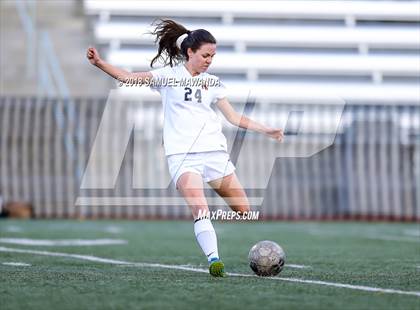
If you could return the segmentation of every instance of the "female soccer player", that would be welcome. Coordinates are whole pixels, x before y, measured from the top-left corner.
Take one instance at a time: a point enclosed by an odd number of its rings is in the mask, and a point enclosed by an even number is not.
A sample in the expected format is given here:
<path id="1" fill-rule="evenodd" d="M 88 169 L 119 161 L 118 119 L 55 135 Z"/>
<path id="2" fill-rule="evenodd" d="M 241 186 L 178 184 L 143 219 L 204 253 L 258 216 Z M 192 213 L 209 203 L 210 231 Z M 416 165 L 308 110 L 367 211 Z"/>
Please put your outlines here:
<path id="1" fill-rule="evenodd" d="M 225 88 L 215 76 L 206 73 L 216 53 L 216 40 L 208 31 L 201 29 L 190 31 L 181 25 L 171 20 L 161 20 L 153 31 L 158 45 L 158 53 L 151 63 L 151 68 L 158 59 L 163 59 L 165 66 L 151 71 L 131 73 L 113 66 L 103 61 L 95 48 L 91 47 L 87 49 L 87 57 L 92 65 L 96 66 L 119 81 L 154 82 L 150 84 L 152 89 L 157 90 L 161 94 L 164 111 L 164 147 L 172 180 L 190 208 L 194 219 L 194 230 L 197 241 L 209 261 L 209 273 L 215 277 L 225 276 L 224 265 L 219 256 L 216 233 L 208 215 L 209 211 L 203 188 L 203 181 L 208 183 L 226 202 L 232 210 L 243 214 L 250 210 L 248 199 L 234 171 L 234 165 L 230 162 L 226 142 L 219 119 L 210 104 L 214 102 L 229 122 L 239 127 L 259 132 L 279 141 L 283 139 L 283 131 L 265 126 L 237 113 L 226 98 Z M 179 84 L 173 83 L 178 80 Z"/>

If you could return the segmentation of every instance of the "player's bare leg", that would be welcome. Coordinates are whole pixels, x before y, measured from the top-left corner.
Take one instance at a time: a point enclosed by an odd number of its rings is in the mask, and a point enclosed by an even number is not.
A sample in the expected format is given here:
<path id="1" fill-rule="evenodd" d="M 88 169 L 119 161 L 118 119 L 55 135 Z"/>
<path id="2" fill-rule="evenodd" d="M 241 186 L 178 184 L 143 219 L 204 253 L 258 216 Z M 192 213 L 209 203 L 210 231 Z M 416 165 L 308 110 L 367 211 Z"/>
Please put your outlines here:
<path id="1" fill-rule="evenodd" d="M 178 190 L 186 201 L 192 213 L 194 220 L 197 220 L 201 216 L 208 214 L 209 211 L 207 201 L 204 194 L 202 177 L 197 173 L 190 172 L 186 172 L 180 176 L 177 182 L 177 188 Z"/>
<path id="2" fill-rule="evenodd" d="M 216 233 L 210 220 L 207 216 L 209 211 L 207 201 L 204 194 L 203 185 L 203 181 L 201 175 L 191 172 L 186 172 L 180 176 L 177 182 L 177 188 L 186 201 L 192 212 L 194 219 L 194 230 L 197 241 L 207 258 L 209 263 L 209 271 L 212 276 L 219 277 L 225 276 L 224 268 L 224 264 L 219 258 Z"/>
<path id="3" fill-rule="evenodd" d="M 242 213 L 250 211 L 250 206 L 249 201 L 245 192 L 238 178 L 235 173 L 229 175 L 212 181 L 208 183 L 218 194 L 218 195 L 222 197 L 232 210 L 238 212 Z"/>

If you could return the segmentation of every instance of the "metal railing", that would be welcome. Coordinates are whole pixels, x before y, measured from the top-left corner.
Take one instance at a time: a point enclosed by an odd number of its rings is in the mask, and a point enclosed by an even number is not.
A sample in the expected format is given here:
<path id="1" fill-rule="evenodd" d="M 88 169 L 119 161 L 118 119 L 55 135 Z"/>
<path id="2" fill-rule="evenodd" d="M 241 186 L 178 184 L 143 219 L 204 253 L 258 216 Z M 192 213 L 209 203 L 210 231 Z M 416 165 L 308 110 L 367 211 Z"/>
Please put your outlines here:
<path id="1" fill-rule="evenodd" d="M 0 195 L 4 201 L 27 201 L 33 204 L 36 217 L 45 217 L 164 218 L 188 218 L 191 214 L 181 199 L 166 205 L 161 198 L 180 198 L 170 181 L 162 146 L 162 107 L 157 103 L 124 101 L 118 103 L 127 107 L 125 112 L 137 119 L 131 131 L 124 157 L 113 188 L 95 188 L 81 189 L 81 180 L 74 172 L 79 167 L 86 168 L 107 102 L 105 99 L 74 99 L 74 122 L 65 121 L 61 127 L 55 120 L 55 106 L 64 104 L 63 99 L 49 99 L 0 97 Z M 420 220 L 420 105 L 403 105 L 405 106 L 357 105 L 345 106 L 333 145 L 309 157 L 277 157 L 279 147 L 264 135 L 246 132 L 244 143 L 249 145 L 241 149 L 236 171 L 250 197 L 264 197 L 262 204 L 253 205 L 253 209 L 260 210 L 263 217 L 269 219 L 378 219 Z M 325 140 L 326 131 L 321 130 L 333 106 L 329 105 L 312 105 L 311 119 L 313 131 L 300 136 L 295 134 L 287 135 L 281 147 L 290 147 L 294 139 L 302 138 L 301 143 L 293 145 L 297 149 L 311 148 Z M 264 123 L 272 124 L 277 122 L 291 107 L 283 104 L 260 104 L 255 105 L 253 117 Z M 121 139 L 116 132 L 106 137 L 108 142 L 101 150 L 103 162 L 98 163 L 98 177 L 101 178 L 101 167 L 107 167 L 113 148 Z M 84 128 L 82 140 L 73 144 L 75 156 L 70 156 L 66 148 L 66 137 L 76 140 L 78 128 Z M 224 132 L 228 139 L 230 152 L 238 130 L 225 123 Z M 91 197 L 104 199 L 97 203 L 76 205 L 76 202 Z M 127 115 L 113 115 L 116 128 L 126 120 Z M 211 205 L 217 194 L 206 188 L 206 193 Z M 115 197 L 119 198 L 119 203 L 108 203 Z M 241 111 L 244 106 L 236 105 L 236 110 Z M 136 186 L 134 182 L 151 186 Z M 257 183 L 268 186 L 253 186 Z"/>

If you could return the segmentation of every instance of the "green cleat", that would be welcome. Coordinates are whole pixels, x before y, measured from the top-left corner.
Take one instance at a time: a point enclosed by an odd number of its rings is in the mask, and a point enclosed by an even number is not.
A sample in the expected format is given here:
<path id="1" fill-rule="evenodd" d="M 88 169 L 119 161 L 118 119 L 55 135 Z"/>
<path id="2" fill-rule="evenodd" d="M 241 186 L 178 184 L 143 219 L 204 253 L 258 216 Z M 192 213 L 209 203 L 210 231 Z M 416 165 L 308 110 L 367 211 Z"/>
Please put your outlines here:
<path id="1" fill-rule="evenodd" d="M 226 273 L 224 271 L 224 264 L 221 260 L 217 259 L 218 260 L 211 261 L 209 267 L 209 272 L 212 276 L 217 277 L 225 277 L 226 275 Z"/>

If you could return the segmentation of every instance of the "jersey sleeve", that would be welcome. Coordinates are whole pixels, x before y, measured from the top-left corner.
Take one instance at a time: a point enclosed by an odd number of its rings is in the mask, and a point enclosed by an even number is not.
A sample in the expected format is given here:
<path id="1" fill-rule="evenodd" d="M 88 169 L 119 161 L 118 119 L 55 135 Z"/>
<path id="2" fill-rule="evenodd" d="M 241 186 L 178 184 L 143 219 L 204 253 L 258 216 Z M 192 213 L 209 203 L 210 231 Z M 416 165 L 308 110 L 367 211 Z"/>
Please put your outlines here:
<path id="1" fill-rule="evenodd" d="M 159 86 L 161 85 L 161 82 L 160 81 L 165 78 L 169 77 L 170 73 L 171 73 L 170 69 L 172 69 L 168 66 L 166 66 L 164 67 L 152 70 L 150 72 L 152 75 L 152 80 L 150 84 L 150 88 L 155 91 L 159 91 L 160 92 L 163 87 Z"/>
<path id="2" fill-rule="evenodd" d="M 214 89 L 213 101 L 216 101 L 224 98 L 227 97 L 227 89 L 225 85 L 219 80 L 218 81 L 216 88 L 215 86 Z"/>

